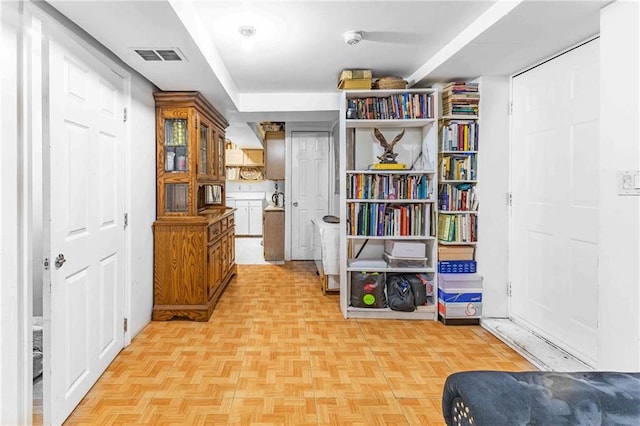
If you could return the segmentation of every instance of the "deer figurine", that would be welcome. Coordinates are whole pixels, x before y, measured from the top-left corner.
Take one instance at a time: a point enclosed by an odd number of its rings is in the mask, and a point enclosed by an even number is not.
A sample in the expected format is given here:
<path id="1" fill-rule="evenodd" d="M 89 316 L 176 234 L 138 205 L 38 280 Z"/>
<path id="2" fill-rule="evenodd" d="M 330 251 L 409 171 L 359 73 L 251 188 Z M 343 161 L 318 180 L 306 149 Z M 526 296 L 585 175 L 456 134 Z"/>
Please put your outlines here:
<path id="1" fill-rule="evenodd" d="M 384 153 L 380 156 L 377 157 L 382 164 L 397 164 L 396 158 L 398 154 L 393 152 L 393 149 L 396 143 L 404 136 L 405 131 L 403 128 L 402 132 L 395 136 L 391 143 L 387 142 L 383 134 L 376 128 L 374 128 L 374 135 L 384 149 Z"/>

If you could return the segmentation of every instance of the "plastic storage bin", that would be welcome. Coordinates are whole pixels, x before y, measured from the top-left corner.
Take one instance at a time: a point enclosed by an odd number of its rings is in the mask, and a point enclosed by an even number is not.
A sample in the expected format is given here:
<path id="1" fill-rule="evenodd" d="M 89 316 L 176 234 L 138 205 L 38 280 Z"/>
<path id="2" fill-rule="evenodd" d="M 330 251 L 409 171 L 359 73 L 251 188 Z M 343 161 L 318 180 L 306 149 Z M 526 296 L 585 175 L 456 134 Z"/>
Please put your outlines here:
<path id="1" fill-rule="evenodd" d="M 438 275 L 438 287 L 446 292 L 482 292 L 482 276 L 476 273 L 470 274 L 459 274 L 457 273 L 451 274 L 442 273 Z"/>
<path id="2" fill-rule="evenodd" d="M 427 264 L 428 258 L 425 257 L 421 258 L 411 258 L 397 257 L 384 253 L 383 258 L 387 263 L 388 267 L 395 268 L 426 268 Z"/>

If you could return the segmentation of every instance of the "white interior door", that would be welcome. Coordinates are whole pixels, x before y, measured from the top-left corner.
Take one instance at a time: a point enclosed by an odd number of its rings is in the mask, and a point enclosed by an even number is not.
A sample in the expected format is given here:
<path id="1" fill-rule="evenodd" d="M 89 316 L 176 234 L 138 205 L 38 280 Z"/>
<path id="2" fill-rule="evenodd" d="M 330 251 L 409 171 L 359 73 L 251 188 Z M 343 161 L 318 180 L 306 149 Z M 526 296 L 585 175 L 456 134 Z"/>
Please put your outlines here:
<path id="1" fill-rule="evenodd" d="M 311 221 L 314 218 L 320 218 L 328 213 L 329 163 L 329 132 L 301 132 L 293 131 L 292 136 L 291 148 L 292 152 L 291 171 L 291 201 L 288 211 L 291 216 L 291 260 L 313 260 L 313 225 Z"/>
<path id="2" fill-rule="evenodd" d="M 599 176 L 597 162 L 599 131 L 599 42 L 595 40 L 513 78 L 512 155 L 511 167 L 513 196 L 511 269 L 512 285 L 511 311 L 514 318 L 528 325 L 553 343 L 592 365 L 596 365 L 598 302 L 597 283 L 598 243 L 597 234 Z"/>
<path id="3" fill-rule="evenodd" d="M 45 422 L 61 424 L 123 347 L 125 252 L 124 209 L 125 190 L 124 181 L 124 125 L 123 118 L 124 80 L 83 48 L 62 34 L 51 39 L 49 46 L 48 86 L 50 94 L 49 122 L 50 126 L 50 254 L 50 348 L 49 372 L 45 371 L 45 406 Z M 56 260 L 59 255 L 64 257 L 64 263 Z"/>

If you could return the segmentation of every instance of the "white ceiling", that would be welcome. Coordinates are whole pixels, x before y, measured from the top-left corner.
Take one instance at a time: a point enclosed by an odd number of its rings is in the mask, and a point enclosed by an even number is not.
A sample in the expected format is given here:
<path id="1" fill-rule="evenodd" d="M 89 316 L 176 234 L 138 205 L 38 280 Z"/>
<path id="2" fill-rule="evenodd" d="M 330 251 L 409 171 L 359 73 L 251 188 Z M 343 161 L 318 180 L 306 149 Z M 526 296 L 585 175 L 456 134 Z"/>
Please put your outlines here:
<path id="1" fill-rule="evenodd" d="M 597 0 L 511 0 L 349 1 L 199 1 L 177 0 L 116 1 L 102 0 L 85 1 L 48 0 L 52 5 L 162 90 L 199 90 L 233 123 L 268 121 L 331 122 L 337 119 L 338 97 L 337 80 L 341 70 L 352 68 L 371 68 L 375 77 L 394 75 L 407 79 L 411 85 L 424 86 L 455 79 L 471 79 L 483 75 L 511 75 L 599 33 L 599 9 L 609 1 Z M 141 47 L 176 48 L 187 58 L 185 62 L 144 62 L 132 49 Z M 348 47 L 342 35 L 349 30 L 363 31 L 363 41 Z M 253 25 L 257 35 L 247 42 L 238 32 L 239 25 Z"/>

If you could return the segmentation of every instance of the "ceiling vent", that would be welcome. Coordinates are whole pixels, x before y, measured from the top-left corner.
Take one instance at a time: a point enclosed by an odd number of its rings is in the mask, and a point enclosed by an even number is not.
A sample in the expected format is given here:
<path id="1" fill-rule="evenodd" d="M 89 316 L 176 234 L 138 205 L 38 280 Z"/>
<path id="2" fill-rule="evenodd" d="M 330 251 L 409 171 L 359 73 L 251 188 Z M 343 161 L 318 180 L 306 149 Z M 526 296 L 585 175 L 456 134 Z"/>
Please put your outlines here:
<path id="1" fill-rule="evenodd" d="M 146 61 L 186 61 L 186 59 L 182 53 L 176 48 L 134 48 L 133 50 L 143 59 Z"/>

